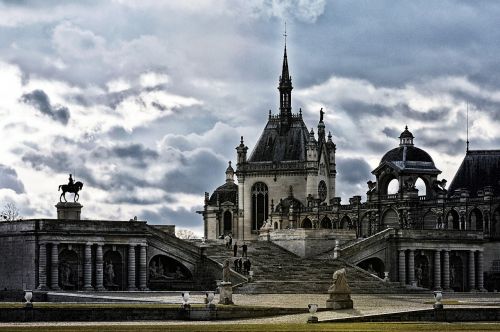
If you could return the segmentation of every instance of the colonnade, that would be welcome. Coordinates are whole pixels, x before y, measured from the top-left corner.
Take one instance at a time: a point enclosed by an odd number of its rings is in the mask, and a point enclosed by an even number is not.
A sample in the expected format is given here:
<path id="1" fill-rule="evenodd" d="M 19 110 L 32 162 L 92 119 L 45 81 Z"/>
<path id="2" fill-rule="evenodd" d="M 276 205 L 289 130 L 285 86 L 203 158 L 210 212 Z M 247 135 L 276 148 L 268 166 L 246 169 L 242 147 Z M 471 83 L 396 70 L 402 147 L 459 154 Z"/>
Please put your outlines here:
<path id="1" fill-rule="evenodd" d="M 434 290 L 449 290 L 454 286 L 450 284 L 450 250 L 435 249 L 433 252 L 434 269 L 429 268 L 429 282 L 433 281 Z M 469 291 L 480 290 L 484 290 L 484 284 L 483 267 L 484 263 L 483 252 L 479 250 L 469 250 L 467 256 L 467 272 L 463 274 L 464 282 L 467 277 Z M 399 271 L 399 280 L 401 284 L 408 284 L 413 286 L 417 286 L 415 268 L 415 249 L 399 249 L 398 263 Z M 462 271 L 453 271 L 455 279 L 458 273 L 462 273 Z M 426 250 L 427 254 L 430 251 Z"/>
<path id="2" fill-rule="evenodd" d="M 59 279 L 59 248 L 61 244 L 58 242 L 43 242 L 39 244 L 38 259 L 38 289 L 44 290 L 48 289 L 57 290 L 61 289 Z M 104 271 L 103 244 L 88 242 L 84 244 L 70 244 L 73 246 L 83 245 L 83 290 L 95 290 L 100 291 L 105 290 L 104 279 Z M 147 290 L 147 244 L 123 244 L 128 246 L 127 276 L 127 290 Z M 51 244 L 50 257 L 50 275 L 48 275 L 47 256 L 47 244 Z M 92 259 L 92 250 L 95 246 L 95 260 Z M 138 246 L 139 259 L 137 263 L 136 256 L 136 250 Z M 92 283 L 93 271 L 95 272 L 95 284 Z M 138 282 L 136 282 L 136 270 L 139 270 Z M 122 263 L 125 264 L 125 259 L 122 257 Z"/>

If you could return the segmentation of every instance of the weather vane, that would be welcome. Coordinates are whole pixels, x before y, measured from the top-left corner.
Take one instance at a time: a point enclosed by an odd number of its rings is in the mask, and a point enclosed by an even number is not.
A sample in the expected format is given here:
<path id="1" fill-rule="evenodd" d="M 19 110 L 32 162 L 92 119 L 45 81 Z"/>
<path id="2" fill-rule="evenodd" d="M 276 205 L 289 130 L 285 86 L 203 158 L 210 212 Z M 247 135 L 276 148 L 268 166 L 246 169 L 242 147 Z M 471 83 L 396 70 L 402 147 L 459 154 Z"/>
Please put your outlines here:
<path id="1" fill-rule="evenodd" d="M 285 47 L 286 45 L 286 40 L 287 36 L 286 29 L 286 22 L 285 20 L 284 34 L 283 34 L 285 42 Z"/>

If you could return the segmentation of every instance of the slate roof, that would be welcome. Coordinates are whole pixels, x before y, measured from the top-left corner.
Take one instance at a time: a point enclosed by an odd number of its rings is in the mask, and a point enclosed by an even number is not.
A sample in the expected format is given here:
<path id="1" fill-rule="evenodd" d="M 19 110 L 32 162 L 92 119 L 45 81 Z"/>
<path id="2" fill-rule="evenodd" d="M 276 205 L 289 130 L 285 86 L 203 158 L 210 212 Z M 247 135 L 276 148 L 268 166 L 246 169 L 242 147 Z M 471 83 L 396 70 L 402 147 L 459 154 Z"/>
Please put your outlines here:
<path id="1" fill-rule="evenodd" d="M 500 194 L 500 150 L 469 150 L 453 179 L 449 187 L 448 191 L 451 196 L 456 189 L 464 188 L 470 191 L 470 196 L 473 197 L 477 196 L 477 191 L 487 186 L 493 186 L 495 195 Z"/>
<path id="2" fill-rule="evenodd" d="M 291 124 L 289 130 L 280 135 L 280 122 L 279 118 L 270 118 L 247 162 L 265 162 L 274 161 L 278 162 L 283 161 L 306 161 L 306 145 L 308 141 L 309 135 L 307 128 L 302 119 L 302 118 L 294 115 L 290 120 Z"/>
<path id="3" fill-rule="evenodd" d="M 226 182 L 226 183 L 221 186 L 220 186 L 214 191 L 209 200 L 209 204 L 211 205 L 215 205 L 217 204 L 217 200 L 218 198 L 220 204 L 221 204 L 228 201 L 234 203 L 232 204 L 236 204 L 237 195 L 238 191 L 238 185 L 233 182 Z"/>
<path id="4" fill-rule="evenodd" d="M 382 157 L 381 164 L 386 161 L 404 161 L 402 160 L 411 161 L 429 162 L 434 163 L 431 157 L 428 153 L 421 149 L 414 146 L 400 146 L 389 151 Z"/>

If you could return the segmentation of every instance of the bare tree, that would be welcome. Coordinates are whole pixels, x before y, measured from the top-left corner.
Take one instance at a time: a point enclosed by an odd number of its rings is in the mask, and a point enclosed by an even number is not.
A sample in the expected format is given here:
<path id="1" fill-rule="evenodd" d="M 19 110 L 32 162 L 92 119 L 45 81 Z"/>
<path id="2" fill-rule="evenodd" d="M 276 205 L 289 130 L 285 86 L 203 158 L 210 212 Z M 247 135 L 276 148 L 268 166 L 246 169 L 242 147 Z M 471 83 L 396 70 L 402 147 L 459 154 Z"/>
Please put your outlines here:
<path id="1" fill-rule="evenodd" d="M 176 237 L 187 240 L 191 239 L 195 239 L 199 237 L 192 231 L 188 229 L 178 229 L 176 232 Z"/>
<path id="2" fill-rule="evenodd" d="M 1 220 L 8 221 L 12 221 L 20 219 L 20 215 L 19 210 L 15 204 L 13 203 L 6 203 L 3 208 L 3 209 L 0 213 Z"/>

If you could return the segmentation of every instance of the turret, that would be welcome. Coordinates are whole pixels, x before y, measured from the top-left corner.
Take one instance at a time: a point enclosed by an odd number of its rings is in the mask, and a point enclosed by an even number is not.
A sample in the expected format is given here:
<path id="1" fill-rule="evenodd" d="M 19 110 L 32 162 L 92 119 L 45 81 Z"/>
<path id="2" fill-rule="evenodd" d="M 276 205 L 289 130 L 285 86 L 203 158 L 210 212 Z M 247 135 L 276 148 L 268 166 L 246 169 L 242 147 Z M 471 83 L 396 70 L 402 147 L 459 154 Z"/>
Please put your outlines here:
<path id="1" fill-rule="evenodd" d="M 400 146 L 412 146 L 414 145 L 413 142 L 414 137 L 412 133 L 408 130 L 408 126 L 405 126 L 405 129 L 401 134 L 399 138 L 400 138 Z"/>
<path id="2" fill-rule="evenodd" d="M 336 146 L 334 142 L 333 144 L 331 132 L 329 132 L 328 137 L 328 139 L 326 145 L 329 157 L 330 167 L 330 172 L 335 171 L 336 167 L 335 160 Z"/>
<path id="3" fill-rule="evenodd" d="M 247 153 L 248 147 L 244 145 L 243 135 L 241 138 L 240 145 L 236 147 L 237 153 L 237 166 L 244 164 L 247 160 Z"/>
<path id="4" fill-rule="evenodd" d="M 229 161 L 229 165 L 225 172 L 226 176 L 226 183 L 234 183 L 234 170 L 231 165 L 231 161 Z"/>
<path id="5" fill-rule="evenodd" d="M 307 153 L 307 161 L 317 161 L 318 157 L 317 150 L 317 141 L 316 141 L 313 129 L 311 129 L 309 136 L 309 141 L 308 141 L 306 149 Z"/>

